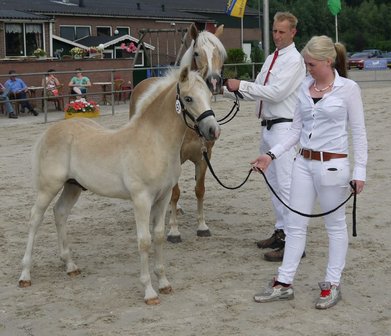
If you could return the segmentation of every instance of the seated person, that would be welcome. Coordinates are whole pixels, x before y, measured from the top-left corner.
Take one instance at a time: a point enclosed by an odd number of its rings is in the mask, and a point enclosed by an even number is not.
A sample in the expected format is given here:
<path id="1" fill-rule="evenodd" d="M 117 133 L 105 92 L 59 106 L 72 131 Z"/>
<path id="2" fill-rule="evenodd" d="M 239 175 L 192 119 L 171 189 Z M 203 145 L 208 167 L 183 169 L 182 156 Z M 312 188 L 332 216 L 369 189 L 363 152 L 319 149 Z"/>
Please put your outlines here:
<path id="1" fill-rule="evenodd" d="M 12 105 L 9 100 L 8 93 L 9 95 L 9 90 L 4 86 L 0 82 L 0 100 L 5 106 L 6 111 L 9 117 L 9 118 L 13 118 L 15 119 L 19 117 L 15 114 L 15 113 Z"/>
<path id="2" fill-rule="evenodd" d="M 60 83 L 56 76 L 54 75 L 54 71 L 56 70 L 50 69 L 49 68 L 48 73 L 45 77 L 42 82 L 42 86 L 45 87 L 46 87 L 46 91 L 48 96 L 58 96 L 59 94 L 58 88 L 60 85 Z"/>
<path id="3" fill-rule="evenodd" d="M 10 70 L 9 72 L 10 78 L 5 82 L 5 86 L 9 91 L 11 93 L 15 96 L 16 99 L 22 99 L 20 103 L 22 107 L 22 113 L 26 107 L 34 116 L 37 116 L 39 113 L 35 111 L 33 107 L 27 99 L 27 94 L 28 88 L 24 81 L 21 79 L 16 77 L 15 74 L 15 70 Z"/>
<path id="4" fill-rule="evenodd" d="M 87 87 L 91 87 L 91 83 L 88 77 L 82 75 L 82 71 L 80 68 L 76 69 L 76 76 L 72 77 L 72 78 L 67 86 L 71 87 L 71 92 L 72 94 L 76 94 L 78 99 L 85 95 L 87 92 Z"/>

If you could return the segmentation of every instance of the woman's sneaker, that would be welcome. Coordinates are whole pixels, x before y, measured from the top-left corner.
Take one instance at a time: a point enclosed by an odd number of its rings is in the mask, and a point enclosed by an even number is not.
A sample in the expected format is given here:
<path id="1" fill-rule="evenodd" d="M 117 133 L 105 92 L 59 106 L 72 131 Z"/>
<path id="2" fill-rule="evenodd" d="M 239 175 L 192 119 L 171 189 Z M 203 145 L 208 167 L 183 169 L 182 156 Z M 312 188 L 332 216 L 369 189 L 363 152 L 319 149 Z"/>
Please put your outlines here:
<path id="1" fill-rule="evenodd" d="M 263 291 L 263 292 L 255 294 L 253 298 L 255 302 L 259 302 L 259 303 L 276 301 L 283 300 L 290 300 L 294 298 L 294 293 L 292 285 L 288 287 L 284 287 L 281 285 L 276 285 L 276 279 L 274 278 Z"/>
<path id="2" fill-rule="evenodd" d="M 329 282 L 319 282 L 319 286 L 321 290 L 320 296 L 319 297 L 316 303 L 315 308 L 320 309 L 326 309 L 331 307 L 337 304 L 337 303 L 341 298 L 341 292 L 340 285 L 336 286 L 337 285 L 331 285 L 331 283 Z"/>

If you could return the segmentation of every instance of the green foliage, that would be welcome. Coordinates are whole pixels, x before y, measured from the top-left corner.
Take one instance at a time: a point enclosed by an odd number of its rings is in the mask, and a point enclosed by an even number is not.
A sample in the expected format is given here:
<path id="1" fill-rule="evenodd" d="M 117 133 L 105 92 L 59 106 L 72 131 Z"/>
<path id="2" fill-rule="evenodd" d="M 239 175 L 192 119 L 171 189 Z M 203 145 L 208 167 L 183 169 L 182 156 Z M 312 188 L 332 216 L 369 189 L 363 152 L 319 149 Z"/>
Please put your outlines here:
<path id="1" fill-rule="evenodd" d="M 339 41 L 345 44 L 348 51 L 357 51 L 375 48 L 386 50 L 390 50 L 391 38 L 391 1 L 387 0 L 342 0 L 342 9 L 337 17 L 338 23 L 338 37 Z M 289 11 L 296 15 L 299 21 L 298 26 L 298 31 L 295 41 L 299 51 L 311 37 L 315 35 L 326 35 L 331 37 L 335 40 L 336 36 L 335 25 L 335 18 L 330 12 L 327 6 L 327 0 L 316 1 L 310 0 L 269 0 L 269 9 L 270 25 L 272 25 L 272 21 L 274 14 L 278 11 Z M 260 6 L 261 13 L 263 10 L 263 1 L 259 0 L 248 0 L 247 5 L 256 9 Z M 270 34 L 270 40 L 272 44 L 272 37 Z"/>

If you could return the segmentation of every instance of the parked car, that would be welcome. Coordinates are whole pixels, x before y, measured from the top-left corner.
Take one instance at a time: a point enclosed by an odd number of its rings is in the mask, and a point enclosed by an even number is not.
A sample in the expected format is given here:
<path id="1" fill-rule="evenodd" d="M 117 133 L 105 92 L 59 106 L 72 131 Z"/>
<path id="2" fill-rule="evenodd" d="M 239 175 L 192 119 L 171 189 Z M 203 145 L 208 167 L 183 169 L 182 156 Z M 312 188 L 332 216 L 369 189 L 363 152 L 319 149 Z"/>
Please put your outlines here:
<path id="1" fill-rule="evenodd" d="M 391 68 L 391 52 L 386 52 L 388 53 L 384 53 L 383 56 L 384 59 L 387 59 L 387 64 L 388 68 Z"/>
<path id="2" fill-rule="evenodd" d="M 374 58 L 374 57 L 378 58 L 382 58 L 383 56 L 383 52 L 381 50 L 377 49 L 369 49 L 361 51 L 364 52 L 368 53 L 370 58 Z"/>
<path id="3" fill-rule="evenodd" d="M 348 69 L 357 68 L 361 70 L 364 68 L 364 61 L 370 58 L 370 54 L 367 52 L 358 52 L 356 53 L 355 53 L 348 58 Z"/>

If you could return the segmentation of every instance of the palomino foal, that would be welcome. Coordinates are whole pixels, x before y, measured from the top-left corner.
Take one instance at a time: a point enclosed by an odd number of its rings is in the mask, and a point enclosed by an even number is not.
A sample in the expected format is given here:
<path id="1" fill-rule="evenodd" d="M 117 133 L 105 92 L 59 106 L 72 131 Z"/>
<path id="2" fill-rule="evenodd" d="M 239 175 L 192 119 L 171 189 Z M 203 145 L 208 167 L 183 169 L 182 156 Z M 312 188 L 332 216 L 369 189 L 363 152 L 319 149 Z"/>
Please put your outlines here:
<path id="1" fill-rule="evenodd" d="M 214 34 L 206 31 L 199 32 L 194 24 L 190 26 L 190 35 L 192 39 L 191 45 L 186 51 L 181 61 L 180 68 L 190 66 L 194 70 L 198 70 L 201 74 L 213 94 L 217 94 L 220 92 L 222 83 L 222 68 L 227 55 L 224 47 L 219 39 L 223 32 L 223 25 L 219 26 Z M 198 236 L 206 237 L 211 235 L 209 228 L 205 221 L 204 209 L 205 177 L 207 169 L 207 165 L 203 158 L 201 150 L 202 146 L 199 136 L 193 131 L 189 129 L 185 132 L 185 137 L 181 151 L 181 164 L 189 160 L 193 162 L 195 166 L 195 192 L 197 200 L 197 219 L 198 223 L 197 232 Z M 180 189 L 177 183 L 173 189 L 171 201 L 171 211 L 169 223 L 170 229 L 166 239 L 171 242 L 176 243 L 181 241 L 181 237 L 177 222 L 178 203 L 180 195 Z M 143 94 L 145 90 L 157 80 L 156 76 L 142 81 L 136 86 L 132 92 L 129 109 L 129 117 L 131 118 L 135 112 L 139 99 Z M 206 141 L 205 145 L 209 159 L 211 157 L 211 151 L 215 141 Z"/>
<path id="2" fill-rule="evenodd" d="M 62 193 L 54 207 L 54 214 L 59 240 L 60 257 L 65 263 L 68 275 L 75 275 L 80 273 L 79 269 L 72 259 L 65 228 L 65 224 L 71 209 L 78 199 L 83 188 L 104 196 L 132 200 L 134 204 L 134 212 L 137 230 L 137 239 L 141 262 L 141 270 L 140 279 L 145 289 L 144 301 L 148 304 L 156 304 L 161 301 L 151 284 L 148 259 L 152 239 L 150 229 L 151 224 L 156 258 L 154 271 L 158 279 L 160 293 L 171 293 L 171 286 L 166 277 L 163 260 L 164 224 L 165 215 L 170 199 L 172 189 L 179 179 L 181 167 L 180 151 L 187 125 L 193 125 L 206 140 L 214 140 L 219 137 L 220 129 L 211 109 L 211 94 L 202 77 L 196 72 L 190 71 L 187 67 L 179 71 L 174 71 L 154 82 L 138 103 L 135 115 L 128 123 L 118 130 L 105 129 L 93 120 L 83 118 L 61 121 L 49 127 L 35 146 L 33 173 L 37 190 L 37 197 L 31 210 L 28 241 L 22 263 L 23 267 L 19 282 L 19 287 L 26 287 L 31 285 L 30 271 L 32 262 L 32 250 L 37 229 L 49 204 L 62 188 Z"/>

